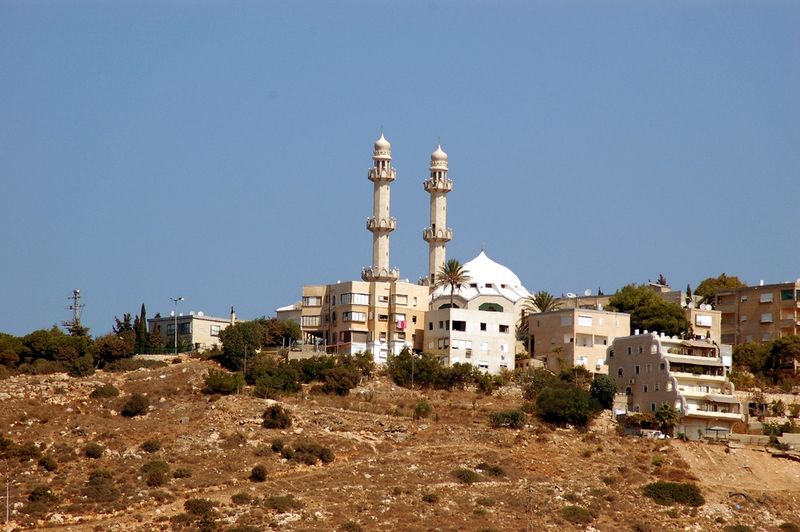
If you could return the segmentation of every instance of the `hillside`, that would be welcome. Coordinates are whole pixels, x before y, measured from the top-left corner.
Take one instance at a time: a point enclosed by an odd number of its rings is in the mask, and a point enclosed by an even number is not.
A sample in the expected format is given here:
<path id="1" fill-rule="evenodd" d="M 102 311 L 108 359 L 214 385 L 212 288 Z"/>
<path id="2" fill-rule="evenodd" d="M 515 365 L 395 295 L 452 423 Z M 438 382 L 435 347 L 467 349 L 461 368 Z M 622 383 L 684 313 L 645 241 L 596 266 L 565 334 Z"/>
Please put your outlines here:
<path id="1" fill-rule="evenodd" d="M 550 428 L 533 420 L 525 430 L 491 429 L 486 421 L 490 412 L 520 406 L 520 390 L 509 386 L 489 397 L 469 391 L 429 392 L 399 388 L 380 376 L 344 397 L 310 393 L 309 389 L 280 401 L 293 415 L 293 425 L 284 430 L 263 428 L 261 418 L 270 401 L 245 395 L 209 396 L 201 393 L 204 372 L 214 364 L 185 358 L 181 363 L 123 373 L 99 373 L 77 380 L 64 375 L 18 376 L 0 381 L 0 434 L 19 446 L 34 441 L 58 466 L 50 472 L 35 459 L 6 458 L 11 480 L 12 522 L 19 529 L 47 528 L 70 530 L 177 530 L 181 529 L 262 530 L 270 526 L 288 530 L 580 530 L 588 526 L 598 530 L 722 530 L 738 523 L 760 530 L 776 530 L 790 520 L 800 525 L 800 463 L 774 458 L 759 450 L 733 449 L 718 445 L 619 437 L 606 414 L 587 432 Z M 696 481 L 707 502 L 701 507 L 661 506 L 642 496 L 643 485 L 656 480 Z M 277 437 L 289 446 L 308 441 L 331 449 L 336 454 L 332 463 L 311 466 L 283 458 L 270 447 Z M 127 419 L 118 413 L 131 393 L 147 394 L 151 407 L 147 415 Z M 209 499 L 217 505 L 212 513 L 185 514 L 184 504 L 187 499 Z M 89 399 L 95 387 L 109 382 L 121 391 L 119 398 Z M 166 461 L 170 471 L 155 481 L 141 467 L 152 461 Z M 433 407 L 430 418 L 414 421 L 413 406 L 425 396 Z M 462 467 L 477 471 L 472 484 L 459 481 L 452 470 Z M 36 504 L 27 502 L 35 486 L 48 485 L 54 500 L 45 492 Z M 105 449 L 100 458 L 87 458 L 83 449 L 93 441 Z M 250 481 L 251 470 L 261 463 L 267 470 L 265 482 Z M 157 440 L 162 448 L 149 453 L 140 448 L 146 440 Z M 575 504 L 589 512 L 564 515 L 564 508 Z M 28 457 L 37 454 L 27 446 Z"/>

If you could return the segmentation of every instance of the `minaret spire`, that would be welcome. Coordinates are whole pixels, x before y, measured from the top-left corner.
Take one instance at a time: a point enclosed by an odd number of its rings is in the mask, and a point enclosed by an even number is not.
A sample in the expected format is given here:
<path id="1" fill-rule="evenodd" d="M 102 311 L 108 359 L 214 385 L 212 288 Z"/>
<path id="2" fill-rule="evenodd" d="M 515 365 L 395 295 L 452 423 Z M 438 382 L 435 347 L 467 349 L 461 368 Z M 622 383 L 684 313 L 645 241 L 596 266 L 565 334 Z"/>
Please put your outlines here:
<path id="1" fill-rule="evenodd" d="M 374 183 L 373 202 L 373 216 L 367 219 L 366 227 L 373 235 L 373 242 L 372 265 L 362 270 L 362 279 L 366 281 L 387 281 L 396 280 L 399 276 L 399 270 L 389 268 L 389 234 L 396 228 L 396 219 L 390 216 L 390 183 L 396 179 L 396 171 L 391 164 L 391 146 L 384 136 L 382 126 L 379 140 L 374 143 L 373 167 L 369 169 L 368 179 Z"/>
<path id="2" fill-rule="evenodd" d="M 439 142 L 436 149 L 431 155 L 430 176 L 423 184 L 424 188 L 430 195 L 430 226 L 423 231 L 423 239 L 429 243 L 429 264 L 428 285 L 433 286 L 437 272 L 444 266 L 446 258 L 445 245 L 452 237 L 452 230 L 446 226 L 446 194 L 452 190 L 452 182 L 448 177 L 448 155 L 443 151 Z"/>

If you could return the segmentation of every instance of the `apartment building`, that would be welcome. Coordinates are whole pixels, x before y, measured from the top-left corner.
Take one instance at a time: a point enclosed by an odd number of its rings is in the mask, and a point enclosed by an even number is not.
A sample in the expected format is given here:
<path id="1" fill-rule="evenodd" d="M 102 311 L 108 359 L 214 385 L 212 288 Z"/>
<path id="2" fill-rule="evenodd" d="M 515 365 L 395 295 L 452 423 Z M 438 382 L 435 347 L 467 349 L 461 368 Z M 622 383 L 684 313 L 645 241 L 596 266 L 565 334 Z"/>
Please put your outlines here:
<path id="1" fill-rule="evenodd" d="M 800 334 L 800 279 L 791 282 L 753 286 L 718 292 L 715 296 L 714 308 L 721 312 L 722 318 L 721 332 L 722 342 L 735 345 L 750 342 L 771 341 L 783 336 Z"/>
<path id="2" fill-rule="evenodd" d="M 546 368 L 554 372 L 576 366 L 581 366 L 595 373 L 608 373 L 608 367 L 606 363 L 606 351 L 616 337 L 630 335 L 630 315 L 588 308 L 568 308 L 527 315 L 530 351 L 533 358 L 542 362 Z"/>
<path id="3" fill-rule="evenodd" d="M 664 403 L 672 405 L 680 411 L 682 418 L 675 431 L 691 439 L 700 439 L 706 436 L 724 436 L 730 433 L 736 423 L 743 421 L 743 409 L 735 395 L 734 385 L 728 380 L 719 347 L 709 340 L 686 340 L 645 332 L 615 339 L 608 351 L 607 357 L 609 374 L 616 379 L 618 392 L 626 394 L 628 412 L 654 412 Z"/>

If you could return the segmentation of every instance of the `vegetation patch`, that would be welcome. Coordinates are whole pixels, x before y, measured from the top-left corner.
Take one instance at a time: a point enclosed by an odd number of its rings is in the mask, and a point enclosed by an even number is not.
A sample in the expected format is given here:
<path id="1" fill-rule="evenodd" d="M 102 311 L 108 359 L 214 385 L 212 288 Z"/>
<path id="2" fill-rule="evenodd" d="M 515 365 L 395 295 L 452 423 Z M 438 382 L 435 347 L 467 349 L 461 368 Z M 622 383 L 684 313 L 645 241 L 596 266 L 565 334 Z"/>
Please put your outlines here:
<path id="1" fill-rule="evenodd" d="M 95 387 L 93 391 L 88 395 L 92 399 L 97 399 L 114 398 L 119 396 L 120 392 L 113 384 L 106 384 Z"/>
<path id="2" fill-rule="evenodd" d="M 99 444 L 95 442 L 91 442 L 84 447 L 83 453 L 85 457 L 93 459 L 97 459 L 101 458 L 104 452 L 104 448 Z"/>
<path id="3" fill-rule="evenodd" d="M 267 497 L 264 502 L 264 506 L 268 509 L 274 510 L 280 513 L 284 513 L 302 508 L 304 506 L 302 502 L 294 497 L 292 494 L 283 494 L 279 495 L 275 495 Z"/>
<path id="4" fill-rule="evenodd" d="M 471 469 L 461 467 L 451 470 L 450 474 L 460 483 L 470 485 L 476 482 L 480 479 L 480 475 L 475 471 Z"/>
<path id="5" fill-rule="evenodd" d="M 569 522 L 576 524 L 589 524 L 593 519 L 592 514 L 586 509 L 576 505 L 567 505 L 562 510 L 562 517 Z"/>
<path id="6" fill-rule="evenodd" d="M 273 405 L 268 407 L 262 416 L 263 420 L 262 426 L 269 429 L 284 429 L 290 427 L 292 423 L 292 419 L 289 411 L 279 405 Z"/>
<path id="7" fill-rule="evenodd" d="M 204 379 L 204 385 L 202 392 L 206 394 L 211 394 L 230 395 L 238 392 L 243 386 L 245 382 L 243 376 L 238 373 L 231 373 L 222 370 L 210 369 Z"/>
<path id="8" fill-rule="evenodd" d="M 696 485 L 688 483 L 679 483 L 663 481 L 647 484 L 644 488 L 644 495 L 650 498 L 656 503 L 667 506 L 672 505 L 676 503 L 691 506 L 699 506 L 704 505 L 705 501 L 699 489 Z"/>
<path id="9" fill-rule="evenodd" d="M 123 406 L 120 413 L 126 417 L 134 417 L 147 414 L 149 407 L 149 401 L 147 397 L 138 393 L 134 393 Z"/>
<path id="10" fill-rule="evenodd" d="M 263 465 L 257 465 L 252 468 L 249 478 L 251 481 L 258 482 L 263 482 L 267 480 L 267 468 Z"/>
<path id="11" fill-rule="evenodd" d="M 527 417 L 525 413 L 522 410 L 515 409 L 497 412 L 494 412 L 489 415 L 489 419 L 490 425 L 494 428 L 504 428 L 519 429 L 524 428 Z"/>
<path id="12" fill-rule="evenodd" d="M 157 452 L 161 450 L 162 446 L 160 441 L 156 439 L 148 439 L 142 443 L 140 447 L 145 452 L 149 453 L 153 453 Z"/>

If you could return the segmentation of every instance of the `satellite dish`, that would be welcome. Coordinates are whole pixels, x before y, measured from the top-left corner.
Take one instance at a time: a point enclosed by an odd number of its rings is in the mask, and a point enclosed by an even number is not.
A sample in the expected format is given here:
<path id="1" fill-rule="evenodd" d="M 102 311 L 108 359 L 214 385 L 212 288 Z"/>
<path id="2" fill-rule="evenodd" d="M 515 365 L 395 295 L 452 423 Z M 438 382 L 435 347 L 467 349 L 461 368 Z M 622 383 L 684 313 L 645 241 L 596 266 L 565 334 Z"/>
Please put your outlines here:
<path id="1" fill-rule="evenodd" d="M 591 289 L 589 289 L 587 288 L 583 293 L 585 297 L 591 296 Z"/>
<path id="2" fill-rule="evenodd" d="M 566 294 L 567 299 L 568 298 L 575 298 L 578 296 L 575 294 L 570 292 Z"/>

